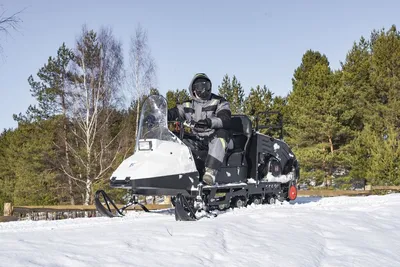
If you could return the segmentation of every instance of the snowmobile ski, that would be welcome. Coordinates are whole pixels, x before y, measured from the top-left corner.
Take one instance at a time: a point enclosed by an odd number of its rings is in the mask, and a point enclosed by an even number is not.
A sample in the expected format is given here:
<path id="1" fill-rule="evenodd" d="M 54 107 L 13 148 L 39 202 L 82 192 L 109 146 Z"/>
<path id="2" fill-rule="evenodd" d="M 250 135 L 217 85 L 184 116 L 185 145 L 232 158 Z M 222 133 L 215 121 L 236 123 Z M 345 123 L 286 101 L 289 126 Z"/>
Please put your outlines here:
<path id="1" fill-rule="evenodd" d="M 120 217 L 124 216 L 124 210 L 133 205 L 137 205 L 141 207 L 145 212 L 151 212 L 142 204 L 137 202 L 135 197 L 133 195 L 131 200 L 125 205 L 121 208 L 119 209 L 116 205 L 111 199 L 105 192 L 104 190 L 97 190 L 95 194 L 95 205 L 98 212 L 107 217 Z M 100 195 L 102 197 L 106 207 L 103 205 L 100 199 Z M 110 205 L 113 207 L 116 212 L 115 214 L 113 213 L 111 208 Z"/>

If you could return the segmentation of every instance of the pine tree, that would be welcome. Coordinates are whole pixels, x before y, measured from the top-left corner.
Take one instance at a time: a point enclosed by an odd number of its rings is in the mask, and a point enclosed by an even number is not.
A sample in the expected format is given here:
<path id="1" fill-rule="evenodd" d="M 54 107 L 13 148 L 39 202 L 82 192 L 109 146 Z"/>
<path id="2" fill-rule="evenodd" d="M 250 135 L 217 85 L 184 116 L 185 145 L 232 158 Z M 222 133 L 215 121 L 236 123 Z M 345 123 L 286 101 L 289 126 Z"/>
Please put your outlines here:
<path id="1" fill-rule="evenodd" d="M 190 99 L 190 97 L 186 89 L 182 89 L 182 90 L 177 89 L 174 91 L 171 90 L 167 91 L 166 96 L 168 108 L 171 108 L 176 107 L 177 104 L 180 104 Z"/>
<path id="2" fill-rule="evenodd" d="M 276 96 L 274 97 L 273 97 L 271 109 L 272 111 L 276 111 L 281 113 L 283 117 L 285 117 L 285 113 L 284 115 L 286 104 L 287 106 L 287 98 L 285 97 L 280 96 Z"/>
<path id="3" fill-rule="evenodd" d="M 362 37 L 358 43 L 354 43 L 350 51 L 347 53 L 345 62 L 342 63 L 341 87 L 343 91 L 343 98 L 339 101 L 346 104 L 347 110 L 342 113 L 341 118 L 342 121 L 353 133 L 354 140 L 349 139 L 348 145 L 346 147 L 350 153 L 349 157 L 350 163 L 350 177 L 357 178 L 366 178 L 366 174 L 369 167 L 367 152 L 365 145 L 365 134 L 362 132 L 366 124 L 368 124 L 375 115 L 373 108 L 375 101 L 372 97 L 374 89 L 371 82 L 370 72 L 371 66 L 371 51 L 370 47 L 371 43 Z"/>
<path id="4" fill-rule="evenodd" d="M 351 175 L 355 177 L 367 178 L 368 182 L 381 185 L 390 184 L 399 184 L 398 175 L 398 154 L 400 123 L 400 113 L 398 107 L 400 103 L 400 67 L 400 34 L 393 25 L 388 31 L 382 30 L 378 31 L 374 30 L 371 34 L 370 42 L 361 37 L 360 42 L 350 51 L 343 66 L 345 82 L 348 86 L 350 98 L 354 100 L 355 109 L 357 113 L 357 125 L 360 132 L 352 144 L 353 156 Z"/>
<path id="5" fill-rule="evenodd" d="M 281 126 L 282 128 L 283 129 L 275 128 L 277 129 L 272 129 L 267 133 L 273 136 L 285 139 L 286 134 L 287 134 L 285 130 L 286 123 L 285 119 L 287 116 L 285 112 L 285 108 L 287 104 L 287 100 L 286 97 L 279 96 L 275 96 L 272 100 L 271 111 L 276 113 L 271 113 L 269 116 L 269 120 L 271 125 Z"/>
<path id="6" fill-rule="evenodd" d="M 231 80 L 227 73 L 223 78 L 222 84 L 218 86 L 218 95 L 223 97 L 224 98 L 230 103 L 230 107 L 232 114 L 243 114 L 244 112 L 244 96 L 245 98 L 244 90 L 240 83 L 237 79 L 235 75 L 233 76 Z"/>
<path id="7" fill-rule="evenodd" d="M 241 85 L 239 81 L 237 80 L 236 76 L 233 76 L 232 81 L 231 87 L 232 93 L 231 99 L 227 100 L 230 102 L 230 106 L 232 114 L 243 114 L 244 110 L 244 90 Z"/>
<path id="8" fill-rule="evenodd" d="M 58 173 L 58 169 L 54 162 L 57 157 L 57 151 L 54 144 L 59 123 L 56 118 L 54 119 L 42 120 L 38 122 L 21 124 L 9 137 L 9 145 L 5 152 L 8 158 L 8 162 L 12 163 L 8 167 L 12 173 L 13 181 L 9 181 L 9 189 L 12 189 L 12 202 L 16 205 L 39 205 L 54 204 L 62 200 L 64 196 L 62 188 L 57 183 Z"/>
<path id="9" fill-rule="evenodd" d="M 0 135 L 0 152 L 1 150 L 0 157 L 0 214 L 2 214 L 5 201 L 6 202 L 12 202 L 14 189 L 15 185 L 15 177 L 14 166 L 15 162 L 11 157 L 11 152 L 10 148 L 14 132 L 13 130 L 4 130 Z"/>
<path id="10" fill-rule="evenodd" d="M 156 88 L 150 88 L 149 93 L 149 95 L 160 95 L 159 90 Z"/>
<path id="11" fill-rule="evenodd" d="M 359 178 L 366 178 L 369 183 L 375 185 L 400 185 L 400 136 L 398 131 L 394 127 L 389 126 L 385 133 L 380 133 L 373 129 L 373 127 L 367 123 L 363 130 L 359 134 L 358 138 L 354 141 L 353 146 L 356 153 L 355 163 L 351 172 L 352 177 Z"/>
<path id="12" fill-rule="evenodd" d="M 56 116 L 62 116 L 59 127 L 63 130 L 58 132 L 61 140 L 57 144 L 59 148 L 63 150 L 63 158 L 58 161 L 70 170 L 70 149 L 67 142 L 69 129 L 68 111 L 71 104 L 71 96 L 69 91 L 71 75 L 70 67 L 71 63 L 74 59 L 74 55 L 71 49 L 67 48 L 64 42 L 58 49 L 56 57 L 49 57 L 48 62 L 38 71 L 37 75 L 40 81 L 35 81 L 32 75 L 28 77 L 28 82 L 31 87 L 30 91 L 33 97 L 37 100 L 38 104 L 34 106 L 30 105 L 25 115 L 20 114 L 19 116 L 14 115 L 14 119 L 20 122 L 34 122 L 53 118 Z M 72 177 L 65 177 L 65 181 L 68 181 L 69 192 L 71 205 L 75 203 Z"/>
<path id="13" fill-rule="evenodd" d="M 177 93 L 177 103 L 181 104 L 182 103 L 186 101 L 190 100 L 190 96 L 187 90 L 185 89 L 181 89 L 183 90 L 177 90 L 176 95 Z"/>
<path id="14" fill-rule="evenodd" d="M 227 73 L 223 78 L 222 84 L 218 86 L 218 95 L 224 98 L 228 101 L 231 102 L 232 100 L 233 94 L 231 81 Z"/>
<path id="15" fill-rule="evenodd" d="M 342 116 L 342 119 L 346 121 L 350 128 L 357 132 L 362 130 L 368 117 L 374 116 L 370 104 L 374 102 L 370 100 L 374 90 L 372 85 L 370 76 L 371 62 L 370 42 L 362 37 L 358 43 L 354 43 L 352 49 L 347 54 L 345 62 L 341 64 L 342 68 L 342 73 L 340 82 L 344 91 L 344 99 L 341 100 L 346 102 L 349 108 Z"/>
<path id="16" fill-rule="evenodd" d="M 256 127 L 256 119 L 258 116 L 259 124 L 262 125 L 271 124 L 267 120 L 267 116 L 265 112 L 271 111 L 272 104 L 273 98 L 273 94 L 265 85 L 262 87 L 259 85 L 257 85 L 256 88 L 251 88 L 249 94 L 244 102 L 244 113 L 249 116 L 253 123 L 253 127 Z M 269 133 L 265 128 L 259 132 L 265 133 Z"/>
<path id="17" fill-rule="evenodd" d="M 339 82 L 341 73 L 335 73 L 330 69 L 328 60 L 324 54 L 309 50 L 303 56 L 301 65 L 295 71 L 293 81 L 293 90 L 288 97 L 288 104 L 286 108 L 289 123 L 287 129 L 289 134 L 288 141 L 295 149 L 302 164 L 303 177 L 314 179 L 318 183 L 331 184 L 331 178 L 335 169 L 340 168 L 345 168 L 346 153 L 342 153 L 342 149 L 345 144 L 344 140 L 351 134 L 346 126 L 341 122 L 341 115 L 345 112 L 348 107 L 342 102 L 343 96 L 343 91 Z"/>
<path id="18" fill-rule="evenodd" d="M 394 25 L 387 32 L 381 31 L 373 44 L 372 51 L 373 51 L 372 62 L 373 67 L 371 73 L 371 80 L 374 85 L 375 90 L 374 94 L 377 99 L 376 103 L 377 103 L 375 110 L 381 121 L 385 121 L 389 125 L 393 126 L 400 129 L 400 109 L 399 111 L 400 100 L 400 34 Z"/>
<path id="19" fill-rule="evenodd" d="M 18 121 L 36 121 L 42 119 L 47 119 L 60 114 L 66 115 L 66 111 L 69 105 L 68 98 L 68 89 L 70 73 L 69 69 L 70 62 L 73 60 L 74 56 L 73 52 L 63 43 L 57 51 L 57 57 L 50 56 L 47 63 L 41 68 L 37 74 L 40 80 L 40 82 L 35 81 L 32 75 L 28 77 L 28 82 L 31 87 L 31 94 L 37 101 L 39 105 L 30 105 L 25 115 L 19 114 L 18 116 L 14 114 L 14 119 Z"/>

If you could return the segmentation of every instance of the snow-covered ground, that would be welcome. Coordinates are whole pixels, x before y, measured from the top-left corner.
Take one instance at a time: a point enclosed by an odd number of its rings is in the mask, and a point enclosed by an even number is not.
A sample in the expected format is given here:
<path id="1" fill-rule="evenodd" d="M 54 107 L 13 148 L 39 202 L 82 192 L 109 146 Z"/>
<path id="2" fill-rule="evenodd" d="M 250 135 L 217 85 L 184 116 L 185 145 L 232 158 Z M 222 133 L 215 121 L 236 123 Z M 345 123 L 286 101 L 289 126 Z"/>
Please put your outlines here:
<path id="1" fill-rule="evenodd" d="M 216 218 L 208 218 L 195 222 L 176 222 L 170 210 L 151 214 L 134 212 L 123 218 L 94 218 L 53 221 L 28 221 L 0 223 L 0 266 L 192 266 L 372 266 L 400 266 L 400 193 L 383 196 L 319 198 L 298 198 L 296 202 L 262 206 L 252 206 L 223 213 Z"/>

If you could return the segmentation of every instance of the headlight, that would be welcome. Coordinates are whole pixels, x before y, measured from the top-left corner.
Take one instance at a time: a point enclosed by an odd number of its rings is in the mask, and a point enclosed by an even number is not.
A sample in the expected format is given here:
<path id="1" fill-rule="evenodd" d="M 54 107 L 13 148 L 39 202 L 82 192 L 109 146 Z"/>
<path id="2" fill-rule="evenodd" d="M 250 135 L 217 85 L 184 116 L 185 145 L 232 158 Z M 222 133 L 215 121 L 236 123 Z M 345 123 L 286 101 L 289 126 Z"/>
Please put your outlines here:
<path id="1" fill-rule="evenodd" d="M 141 150 L 151 150 L 152 148 L 152 142 L 150 141 L 139 141 L 139 145 L 138 149 Z"/>

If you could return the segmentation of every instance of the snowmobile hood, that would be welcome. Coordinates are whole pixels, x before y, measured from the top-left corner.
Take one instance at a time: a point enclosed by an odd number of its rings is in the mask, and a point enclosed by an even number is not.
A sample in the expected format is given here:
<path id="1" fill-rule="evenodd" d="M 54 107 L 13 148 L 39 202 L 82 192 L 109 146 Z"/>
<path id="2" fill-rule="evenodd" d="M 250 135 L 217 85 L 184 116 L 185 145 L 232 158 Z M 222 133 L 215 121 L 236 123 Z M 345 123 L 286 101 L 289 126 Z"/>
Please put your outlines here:
<path id="1" fill-rule="evenodd" d="M 210 100 L 204 100 L 200 99 L 194 95 L 194 93 L 192 89 L 194 81 L 199 78 L 203 78 L 209 80 L 212 86 L 212 83 L 208 76 L 204 73 L 198 73 L 196 74 L 195 74 L 191 81 L 188 89 L 191 99 L 198 102 L 206 102 Z"/>

